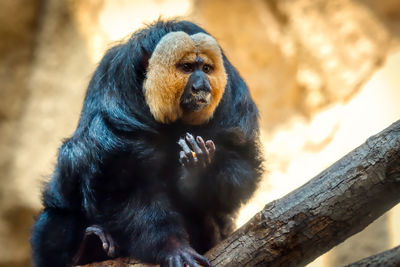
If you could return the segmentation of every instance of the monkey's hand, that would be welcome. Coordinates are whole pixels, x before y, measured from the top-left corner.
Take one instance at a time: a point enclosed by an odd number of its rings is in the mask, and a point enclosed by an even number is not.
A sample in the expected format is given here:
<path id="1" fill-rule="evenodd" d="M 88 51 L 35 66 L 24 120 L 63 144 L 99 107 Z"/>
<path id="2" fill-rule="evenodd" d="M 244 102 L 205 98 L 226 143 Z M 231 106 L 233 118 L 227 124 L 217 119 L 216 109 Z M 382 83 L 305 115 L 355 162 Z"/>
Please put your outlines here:
<path id="1" fill-rule="evenodd" d="M 208 259 L 201 255 L 196 252 L 196 251 L 189 247 L 186 247 L 182 248 L 176 249 L 171 253 L 161 262 L 160 267 L 181 267 L 185 266 L 190 267 L 197 267 L 200 265 L 199 264 L 204 267 L 212 267 L 212 266 L 208 260 Z"/>
<path id="2" fill-rule="evenodd" d="M 187 168 L 197 168 L 202 167 L 204 168 L 209 165 L 212 161 L 213 156 L 216 150 L 214 142 L 211 140 L 207 140 L 206 143 L 200 135 L 195 138 L 190 133 L 186 133 L 185 138 L 180 138 L 178 143 L 182 149 L 180 152 L 179 162 Z"/>

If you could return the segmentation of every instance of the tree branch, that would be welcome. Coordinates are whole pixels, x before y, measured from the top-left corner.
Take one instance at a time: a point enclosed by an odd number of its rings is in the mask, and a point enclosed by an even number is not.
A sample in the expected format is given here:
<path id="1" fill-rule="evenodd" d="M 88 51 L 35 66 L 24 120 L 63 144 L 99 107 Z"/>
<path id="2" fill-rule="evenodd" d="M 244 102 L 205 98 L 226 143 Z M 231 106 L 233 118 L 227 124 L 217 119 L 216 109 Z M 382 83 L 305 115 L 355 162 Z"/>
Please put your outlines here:
<path id="1" fill-rule="evenodd" d="M 383 252 L 363 259 L 346 266 L 346 267 L 377 266 L 399 266 L 400 264 L 400 246 L 391 249 Z"/>
<path id="2" fill-rule="evenodd" d="M 305 265 L 354 234 L 360 231 L 400 201 L 400 120 L 380 133 L 370 138 L 362 145 L 351 152 L 301 187 L 282 198 L 267 204 L 263 210 L 255 215 L 251 220 L 206 254 L 214 266 L 292 266 Z M 118 265 L 106 265 L 92 264 L 87 267 L 111 266 L 115 267 L 136 266 L 125 261 Z M 118 262 L 108 261 L 113 264 Z"/>

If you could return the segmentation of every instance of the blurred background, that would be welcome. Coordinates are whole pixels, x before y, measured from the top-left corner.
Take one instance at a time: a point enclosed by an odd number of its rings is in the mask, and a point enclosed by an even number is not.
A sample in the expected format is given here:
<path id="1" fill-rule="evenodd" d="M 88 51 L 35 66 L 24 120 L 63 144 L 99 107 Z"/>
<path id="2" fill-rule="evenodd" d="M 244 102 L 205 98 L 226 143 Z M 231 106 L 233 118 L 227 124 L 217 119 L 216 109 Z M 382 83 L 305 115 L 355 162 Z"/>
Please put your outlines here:
<path id="1" fill-rule="evenodd" d="M 400 118 L 400 0 L 247 0 L 147 0 L 0 0 L 0 266 L 29 266 L 30 260 L 29 236 L 34 217 L 40 209 L 40 188 L 54 168 L 57 149 L 63 139 L 71 135 L 77 124 L 87 84 L 105 50 L 143 25 L 161 17 L 165 18 L 178 16 L 198 23 L 216 37 L 229 58 L 247 82 L 261 113 L 262 136 L 265 149 L 267 174 L 258 192 L 249 204 L 240 213 L 238 225 L 242 224 L 267 203 L 300 186 L 364 141 Z M 400 206 L 397 206 L 361 232 L 313 262 L 311 266 L 340 266 L 400 244 Z"/>

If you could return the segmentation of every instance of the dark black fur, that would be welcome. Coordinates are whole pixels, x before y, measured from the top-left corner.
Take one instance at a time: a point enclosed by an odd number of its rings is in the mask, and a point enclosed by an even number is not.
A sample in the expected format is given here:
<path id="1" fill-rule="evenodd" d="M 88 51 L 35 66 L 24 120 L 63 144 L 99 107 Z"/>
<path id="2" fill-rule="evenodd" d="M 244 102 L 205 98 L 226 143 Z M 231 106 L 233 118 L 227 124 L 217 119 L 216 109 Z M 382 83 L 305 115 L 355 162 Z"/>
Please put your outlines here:
<path id="1" fill-rule="evenodd" d="M 38 267 L 53 266 L 61 267 L 70 265 L 82 239 L 86 227 L 96 224 L 106 230 L 116 243 L 119 256 L 129 256 L 151 263 L 162 263 L 175 247 L 191 245 L 199 254 L 205 252 L 232 231 L 234 213 L 253 193 L 261 174 L 261 158 L 258 143 L 258 111 L 249 94 L 248 88 L 236 70 L 224 56 L 224 64 L 228 77 L 228 82 L 222 99 L 212 119 L 206 124 L 199 126 L 190 126 L 177 122 L 170 125 L 161 124 L 155 121 L 145 103 L 142 88 L 147 62 L 159 40 L 167 33 L 173 31 L 183 31 L 191 35 L 205 30 L 192 23 L 185 21 L 159 21 L 154 24 L 137 32 L 126 42 L 110 49 L 100 63 L 89 85 L 78 126 L 72 137 L 66 140 L 60 148 L 56 167 L 52 178 L 44 189 L 43 198 L 44 209 L 34 225 L 31 239 L 34 265 Z M 195 188 L 179 187 L 183 167 L 178 161 L 180 148 L 176 141 L 187 132 L 215 141 L 216 150 L 213 161 L 203 173 L 198 174 Z"/>

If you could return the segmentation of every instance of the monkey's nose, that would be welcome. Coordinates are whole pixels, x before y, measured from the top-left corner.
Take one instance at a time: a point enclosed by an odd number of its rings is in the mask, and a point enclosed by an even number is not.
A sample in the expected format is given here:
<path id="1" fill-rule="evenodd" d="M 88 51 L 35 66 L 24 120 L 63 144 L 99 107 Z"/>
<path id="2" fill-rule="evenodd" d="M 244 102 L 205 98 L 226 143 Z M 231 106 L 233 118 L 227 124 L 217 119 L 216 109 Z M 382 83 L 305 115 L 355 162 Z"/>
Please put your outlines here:
<path id="1" fill-rule="evenodd" d="M 192 86 L 192 92 L 193 94 L 197 94 L 201 91 L 202 85 L 201 83 L 194 83 Z"/>
<path id="2" fill-rule="evenodd" d="M 207 83 L 203 82 L 197 82 L 193 84 L 192 83 L 191 90 L 193 95 L 197 95 L 201 93 L 202 93 L 206 94 L 211 93 L 211 89 L 209 85 Z"/>

